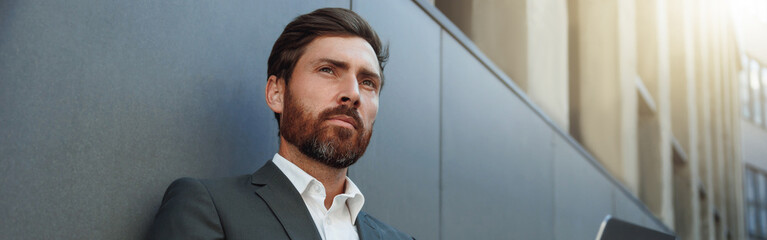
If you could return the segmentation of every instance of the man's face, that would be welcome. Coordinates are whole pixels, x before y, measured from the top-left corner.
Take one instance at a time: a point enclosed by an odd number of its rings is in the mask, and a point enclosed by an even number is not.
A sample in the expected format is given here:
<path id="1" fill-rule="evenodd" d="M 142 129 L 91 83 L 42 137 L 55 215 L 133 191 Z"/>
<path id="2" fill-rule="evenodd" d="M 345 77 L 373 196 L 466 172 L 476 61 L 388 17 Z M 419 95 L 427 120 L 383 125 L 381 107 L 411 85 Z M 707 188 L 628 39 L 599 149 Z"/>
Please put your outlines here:
<path id="1" fill-rule="evenodd" d="M 284 107 L 281 116 L 280 132 L 284 139 L 298 148 L 303 154 L 334 168 L 345 168 L 356 162 L 364 153 L 372 133 L 372 128 L 377 114 L 379 93 L 381 82 L 377 58 L 371 46 L 363 38 L 346 36 L 320 36 L 307 45 L 304 53 L 297 62 L 284 94 Z"/>

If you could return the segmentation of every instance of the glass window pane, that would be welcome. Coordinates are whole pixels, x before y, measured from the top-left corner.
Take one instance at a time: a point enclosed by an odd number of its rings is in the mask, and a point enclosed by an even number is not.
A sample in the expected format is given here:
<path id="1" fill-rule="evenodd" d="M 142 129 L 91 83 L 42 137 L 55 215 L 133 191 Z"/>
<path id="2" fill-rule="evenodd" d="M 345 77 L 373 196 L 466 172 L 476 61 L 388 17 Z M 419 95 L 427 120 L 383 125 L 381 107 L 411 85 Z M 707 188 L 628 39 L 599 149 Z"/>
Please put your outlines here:
<path id="1" fill-rule="evenodd" d="M 754 206 L 756 208 L 759 215 L 759 236 L 763 236 L 767 235 L 767 208 L 764 206 L 767 201 L 767 177 L 760 172 L 754 171 L 754 176 L 755 174 L 758 180 L 757 183 L 757 189 L 756 187 L 758 197 L 757 202 Z"/>
<path id="2" fill-rule="evenodd" d="M 748 231 L 750 235 L 754 235 L 757 234 L 757 230 L 756 223 L 757 219 L 756 218 L 756 209 L 752 206 L 754 205 L 749 205 L 748 208 L 747 212 L 748 218 Z"/>
<path id="3" fill-rule="evenodd" d="M 762 100 L 761 93 L 761 84 L 759 80 L 760 68 L 759 64 L 755 60 L 751 60 L 751 63 L 749 68 L 750 72 L 749 81 L 753 98 L 752 97 L 754 121 L 759 124 L 763 123 L 762 122 L 762 108 L 761 104 Z"/>
<path id="4" fill-rule="evenodd" d="M 761 78 L 760 76 L 761 82 L 760 86 L 761 84 L 762 96 L 763 96 L 761 100 L 762 100 L 761 104 L 763 108 L 762 113 L 767 114 L 767 68 L 763 67 L 761 68 Z M 764 121 L 762 122 L 767 125 L 767 117 L 763 117 Z M 763 1 L 767 2 L 767 0 Z"/>
<path id="5" fill-rule="evenodd" d="M 761 232 L 760 236 L 765 236 L 765 230 L 767 230 L 767 209 L 761 209 L 760 226 L 761 224 Z"/>
<path id="6" fill-rule="evenodd" d="M 739 76 L 740 80 L 740 90 L 739 88 L 742 109 L 742 113 L 744 118 L 749 119 L 751 118 L 750 103 L 750 98 L 751 94 L 749 90 L 749 73 L 748 68 L 749 64 L 745 64 L 744 70 L 740 72 Z"/>
<path id="7" fill-rule="evenodd" d="M 747 203 L 751 203 L 754 201 L 755 195 L 754 193 L 755 187 L 753 183 L 753 170 L 749 168 L 746 168 L 745 175 L 745 186 Z"/>
<path id="8" fill-rule="evenodd" d="M 767 183 L 764 175 L 760 174 L 756 174 L 758 178 L 757 186 L 758 200 L 761 204 L 762 203 L 766 200 L 767 200 Z"/>

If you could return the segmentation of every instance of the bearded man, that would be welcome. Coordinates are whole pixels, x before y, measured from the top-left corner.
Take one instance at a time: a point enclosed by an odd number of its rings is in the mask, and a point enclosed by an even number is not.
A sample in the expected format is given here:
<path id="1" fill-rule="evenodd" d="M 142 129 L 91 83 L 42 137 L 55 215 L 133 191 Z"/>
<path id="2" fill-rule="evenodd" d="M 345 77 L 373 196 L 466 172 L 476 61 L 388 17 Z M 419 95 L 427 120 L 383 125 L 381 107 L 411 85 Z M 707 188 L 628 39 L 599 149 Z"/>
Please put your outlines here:
<path id="1" fill-rule="evenodd" d="M 266 103 L 275 114 L 279 128 L 280 146 L 274 158 L 253 174 L 230 178 L 206 180 L 184 178 L 174 181 L 168 188 L 149 234 L 150 239 L 365 239 L 413 239 L 407 235 L 361 211 L 365 197 L 346 175 L 348 168 L 363 155 L 370 139 L 379 104 L 379 94 L 384 83 L 383 67 L 388 55 L 376 33 L 365 20 L 350 10 L 337 8 L 325 8 L 298 17 L 288 24 L 274 45 L 268 61 L 268 78 L 265 90 Z"/>

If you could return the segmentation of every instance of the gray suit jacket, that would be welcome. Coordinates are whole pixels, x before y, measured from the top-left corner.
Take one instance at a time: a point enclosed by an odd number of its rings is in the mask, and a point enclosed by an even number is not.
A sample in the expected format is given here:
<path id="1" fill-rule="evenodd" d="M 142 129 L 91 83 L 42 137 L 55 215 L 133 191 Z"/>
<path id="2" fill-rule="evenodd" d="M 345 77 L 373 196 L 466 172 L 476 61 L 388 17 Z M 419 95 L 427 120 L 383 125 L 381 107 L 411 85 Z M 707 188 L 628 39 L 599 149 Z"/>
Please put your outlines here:
<path id="1" fill-rule="evenodd" d="M 251 175 L 212 180 L 201 180 L 189 178 L 178 179 L 168 187 L 157 215 L 149 233 L 149 239 L 285 239 L 302 240 L 307 239 L 320 240 L 321 238 L 311 217 L 299 193 L 288 179 L 272 161 L 268 161 L 264 166 Z M 357 216 L 356 225 L 361 240 L 387 239 L 413 239 L 411 237 L 361 211 Z"/>

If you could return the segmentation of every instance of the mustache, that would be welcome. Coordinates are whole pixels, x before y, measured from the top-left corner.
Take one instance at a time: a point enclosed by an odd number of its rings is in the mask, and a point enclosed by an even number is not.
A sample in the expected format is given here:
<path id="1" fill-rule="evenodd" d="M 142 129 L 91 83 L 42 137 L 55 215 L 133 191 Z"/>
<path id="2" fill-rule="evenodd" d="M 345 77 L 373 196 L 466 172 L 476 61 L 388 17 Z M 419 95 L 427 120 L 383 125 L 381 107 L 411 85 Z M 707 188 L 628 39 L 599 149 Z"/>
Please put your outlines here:
<path id="1" fill-rule="evenodd" d="M 360 116 L 356 109 L 345 105 L 340 105 L 334 108 L 326 110 L 319 114 L 319 119 L 326 120 L 331 118 L 332 116 L 343 115 L 347 116 L 353 119 L 354 123 L 354 128 L 359 130 L 362 126 L 362 121 Z"/>

